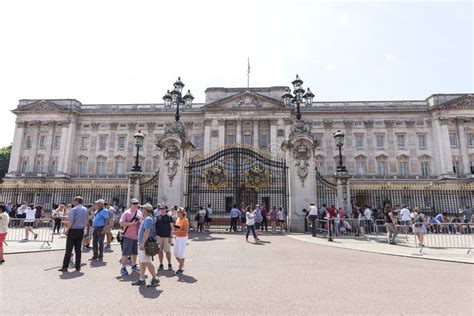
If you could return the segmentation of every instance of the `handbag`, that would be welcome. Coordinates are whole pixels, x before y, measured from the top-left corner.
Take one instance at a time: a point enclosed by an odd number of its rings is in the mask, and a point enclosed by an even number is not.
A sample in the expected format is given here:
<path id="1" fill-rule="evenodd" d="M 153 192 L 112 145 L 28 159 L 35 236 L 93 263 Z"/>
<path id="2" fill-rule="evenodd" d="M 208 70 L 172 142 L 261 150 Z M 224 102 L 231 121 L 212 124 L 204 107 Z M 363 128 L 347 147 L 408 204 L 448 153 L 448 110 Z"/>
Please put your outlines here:
<path id="1" fill-rule="evenodd" d="M 158 254 L 159 252 L 159 245 L 156 241 L 151 238 L 149 238 L 145 243 L 145 247 L 144 245 L 145 250 L 145 254 L 152 257 Z"/>

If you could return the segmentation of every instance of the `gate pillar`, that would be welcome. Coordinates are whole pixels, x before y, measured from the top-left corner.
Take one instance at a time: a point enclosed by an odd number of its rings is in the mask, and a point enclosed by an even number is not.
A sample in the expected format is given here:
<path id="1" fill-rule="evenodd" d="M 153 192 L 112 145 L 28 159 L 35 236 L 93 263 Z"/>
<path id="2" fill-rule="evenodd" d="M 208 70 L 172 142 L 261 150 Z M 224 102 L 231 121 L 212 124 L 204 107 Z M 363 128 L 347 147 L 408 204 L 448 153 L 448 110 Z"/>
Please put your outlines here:
<path id="1" fill-rule="evenodd" d="M 282 149 L 285 153 L 288 169 L 289 206 L 287 212 L 288 223 L 290 232 L 304 232 L 304 225 L 305 217 L 302 210 L 308 208 L 310 203 L 315 203 L 316 199 L 315 195 L 316 189 L 315 177 L 313 173 L 315 169 L 315 162 L 313 158 L 314 154 L 314 149 L 318 146 L 310 132 L 311 130 L 311 125 L 301 120 L 296 120 L 293 123 L 287 140 L 282 145 Z"/>
<path id="2" fill-rule="evenodd" d="M 164 204 L 171 206 L 175 205 L 184 206 L 185 174 L 184 164 L 189 158 L 191 153 L 195 148 L 193 144 L 188 140 L 186 129 L 183 123 L 179 121 L 175 121 L 165 129 L 165 134 L 156 142 L 156 146 L 161 149 L 160 170 L 162 170 L 159 180 L 158 193 L 158 202 Z"/>
<path id="3" fill-rule="evenodd" d="M 351 214 L 352 212 L 351 198 L 350 189 L 350 183 L 349 179 L 352 177 L 346 172 L 336 172 L 335 176 L 336 180 L 336 190 L 337 194 L 336 203 L 336 208 L 342 207 L 345 214 Z"/>
<path id="4" fill-rule="evenodd" d="M 126 206 L 129 207 L 130 205 L 130 201 L 133 197 L 139 199 L 140 197 L 140 179 L 142 175 L 142 172 L 131 171 L 128 175 L 129 180 L 128 183 L 128 188 Z"/>

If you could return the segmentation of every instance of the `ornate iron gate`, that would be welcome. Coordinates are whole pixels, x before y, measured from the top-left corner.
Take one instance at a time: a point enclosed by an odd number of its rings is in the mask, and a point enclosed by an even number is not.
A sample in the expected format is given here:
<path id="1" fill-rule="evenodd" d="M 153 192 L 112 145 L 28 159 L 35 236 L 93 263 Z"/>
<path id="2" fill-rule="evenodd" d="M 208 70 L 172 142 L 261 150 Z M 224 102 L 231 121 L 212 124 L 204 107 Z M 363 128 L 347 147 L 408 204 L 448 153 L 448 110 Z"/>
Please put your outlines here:
<path id="1" fill-rule="evenodd" d="M 265 154 L 261 154 L 249 148 L 236 146 L 227 148 L 201 159 L 191 158 L 187 166 L 186 205 L 193 218 L 200 206 L 206 207 L 210 203 L 213 210 L 212 226 L 228 227 L 230 210 L 235 203 L 241 208 L 250 205 L 260 204 L 269 209 L 273 206 L 287 208 L 288 201 L 287 180 L 287 167 L 284 159 L 274 159 Z"/>
<path id="2" fill-rule="evenodd" d="M 158 193 L 159 173 L 159 169 L 154 176 L 150 179 L 142 183 L 140 183 L 140 199 L 141 203 L 149 203 L 155 207 L 158 203 Z"/>
<path id="3" fill-rule="evenodd" d="M 336 184 L 329 181 L 322 176 L 316 167 L 316 190 L 317 206 L 321 206 L 324 204 L 329 207 L 332 205 L 336 205 L 337 195 L 337 191 Z"/>

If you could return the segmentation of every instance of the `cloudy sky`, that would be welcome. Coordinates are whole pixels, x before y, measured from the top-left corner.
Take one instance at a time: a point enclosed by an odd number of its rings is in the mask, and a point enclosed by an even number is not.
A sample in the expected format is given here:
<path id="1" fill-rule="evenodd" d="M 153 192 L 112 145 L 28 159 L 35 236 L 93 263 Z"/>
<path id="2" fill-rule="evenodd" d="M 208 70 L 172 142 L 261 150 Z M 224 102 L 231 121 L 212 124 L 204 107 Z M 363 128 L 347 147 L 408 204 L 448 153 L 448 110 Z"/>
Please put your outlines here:
<path id="1" fill-rule="evenodd" d="M 247 78 L 247 58 L 250 57 L 251 71 L 250 86 L 288 85 L 297 73 L 316 94 L 318 100 L 423 99 L 434 93 L 473 92 L 473 5 L 471 1 L 261 1 L 184 1 L 87 1 L 12 0 L 0 2 L 0 118 L 1 122 L 0 147 L 12 142 L 15 117 L 10 111 L 16 107 L 19 99 L 38 98 L 74 98 L 84 103 L 159 103 L 164 93 L 179 75 L 200 103 L 204 101 L 204 90 L 210 86 L 245 87 Z"/>

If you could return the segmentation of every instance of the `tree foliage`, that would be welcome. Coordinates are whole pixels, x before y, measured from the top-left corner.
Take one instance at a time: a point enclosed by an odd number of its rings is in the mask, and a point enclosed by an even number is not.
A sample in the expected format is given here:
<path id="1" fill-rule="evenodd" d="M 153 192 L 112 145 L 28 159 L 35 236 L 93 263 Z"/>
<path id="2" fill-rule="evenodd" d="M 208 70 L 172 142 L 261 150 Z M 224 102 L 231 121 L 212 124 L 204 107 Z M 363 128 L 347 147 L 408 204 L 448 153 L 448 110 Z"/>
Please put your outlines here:
<path id="1" fill-rule="evenodd" d="M 3 178 L 8 171 L 10 156 L 12 148 L 12 146 L 10 145 L 0 149 L 0 182 L 1 182 Z"/>

